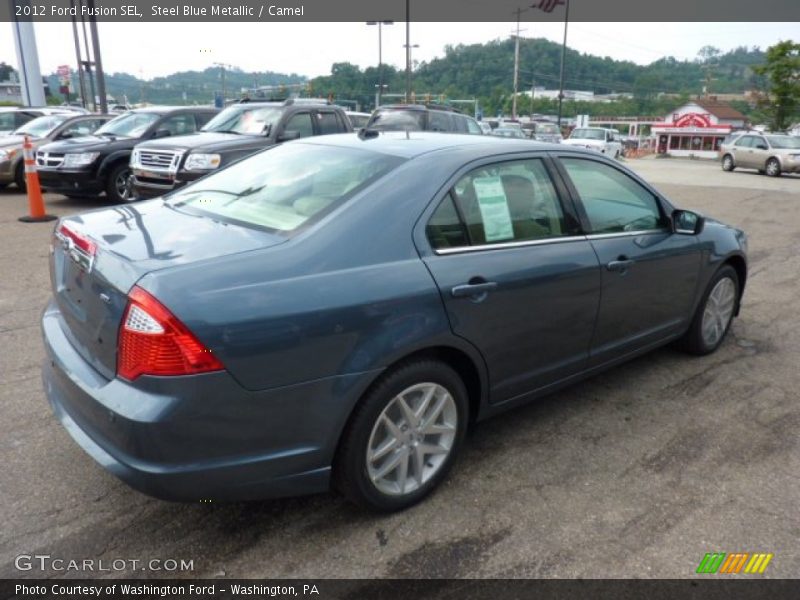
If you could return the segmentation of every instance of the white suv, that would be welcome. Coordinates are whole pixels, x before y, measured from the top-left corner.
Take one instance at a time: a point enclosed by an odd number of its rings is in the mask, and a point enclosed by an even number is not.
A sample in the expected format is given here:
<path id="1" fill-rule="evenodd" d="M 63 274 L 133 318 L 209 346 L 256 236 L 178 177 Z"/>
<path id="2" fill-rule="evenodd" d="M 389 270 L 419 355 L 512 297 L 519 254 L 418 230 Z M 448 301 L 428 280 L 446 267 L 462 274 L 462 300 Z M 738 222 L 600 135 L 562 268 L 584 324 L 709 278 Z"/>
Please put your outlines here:
<path id="1" fill-rule="evenodd" d="M 569 137 L 562 144 L 588 148 L 617 159 L 622 153 L 622 145 L 620 139 L 620 133 L 616 130 L 597 127 L 581 127 L 573 130 Z"/>

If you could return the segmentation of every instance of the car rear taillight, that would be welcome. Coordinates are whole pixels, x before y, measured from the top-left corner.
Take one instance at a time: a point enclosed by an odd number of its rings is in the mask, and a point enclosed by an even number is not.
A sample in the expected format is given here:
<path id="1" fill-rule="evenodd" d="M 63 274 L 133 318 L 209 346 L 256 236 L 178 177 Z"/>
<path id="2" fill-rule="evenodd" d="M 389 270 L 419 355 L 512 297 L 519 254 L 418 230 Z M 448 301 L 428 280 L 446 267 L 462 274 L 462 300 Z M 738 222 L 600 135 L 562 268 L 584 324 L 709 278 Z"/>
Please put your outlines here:
<path id="1" fill-rule="evenodd" d="M 117 375 L 131 381 L 144 374 L 162 376 L 171 376 L 203 373 L 225 369 L 220 361 L 163 305 L 155 297 L 136 285 L 129 294 L 129 301 L 123 317 L 119 335 L 118 346 Z"/>
<path id="2" fill-rule="evenodd" d="M 56 233 L 62 237 L 62 239 L 67 239 L 71 240 L 73 245 L 89 257 L 93 257 L 96 253 L 97 247 L 96 243 L 87 236 L 72 229 L 65 224 L 63 222 L 58 228 Z"/>

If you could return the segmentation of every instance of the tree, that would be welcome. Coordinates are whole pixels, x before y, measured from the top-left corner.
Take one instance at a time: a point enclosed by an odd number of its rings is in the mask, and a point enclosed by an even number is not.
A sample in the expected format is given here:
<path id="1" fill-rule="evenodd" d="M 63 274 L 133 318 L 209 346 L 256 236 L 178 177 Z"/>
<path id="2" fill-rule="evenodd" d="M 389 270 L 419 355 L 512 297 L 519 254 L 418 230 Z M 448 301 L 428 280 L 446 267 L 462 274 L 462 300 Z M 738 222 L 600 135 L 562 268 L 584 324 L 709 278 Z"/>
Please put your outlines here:
<path id="1" fill-rule="evenodd" d="M 793 117 L 797 116 L 800 109 L 800 44 L 790 41 L 783 41 L 767 49 L 766 56 L 766 63 L 752 68 L 756 74 L 765 76 L 768 82 L 767 86 L 769 94 L 762 103 L 762 107 L 771 120 L 770 126 L 775 130 L 782 130 L 789 126 Z"/>
<path id="2" fill-rule="evenodd" d="M 9 81 L 14 70 L 12 66 L 4 62 L 0 62 L 0 82 Z"/>

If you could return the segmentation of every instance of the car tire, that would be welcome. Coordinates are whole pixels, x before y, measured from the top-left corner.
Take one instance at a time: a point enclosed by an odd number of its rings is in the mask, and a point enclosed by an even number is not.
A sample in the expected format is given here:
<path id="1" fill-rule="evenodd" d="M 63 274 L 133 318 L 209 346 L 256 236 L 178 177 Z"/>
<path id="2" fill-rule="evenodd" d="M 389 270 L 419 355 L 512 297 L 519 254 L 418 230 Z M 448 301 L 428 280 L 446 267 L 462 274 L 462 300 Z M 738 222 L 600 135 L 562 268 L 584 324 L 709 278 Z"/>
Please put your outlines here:
<path id="1" fill-rule="evenodd" d="M 374 384 L 357 405 L 343 433 L 333 466 L 333 485 L 350 500 L 360 506 L 377 512 L 390 512 L 405 509 L 420 501 L 439 485 L 453 464 L 466 432 L 469 410 L 466 388 L 461 378 L 453 369 L 443 362 L 425 359 L 404 363 L 386 373 Z"/>
<path id="2" fill-rule="evenodd" d="M 122 162 L 111 168 L 107 180 L 105 189 L 107 197 L 113 202 L 119 204 L 124 204 L 130 202 L 130 190 L 129 181 L 131 176 L 131 172 L 128 163 Z"/>
<path id="3" fill-rule="evenodd" d="M 781 169 L 779 161 L 775 158 L 770 158 L 765 165 L 765 171 L 767 176 L 773 177 L 777 177 L 781 175 Z"/>
<path id="4" fill-rule="evenodd" d="M 720 346 L 728 332 L 738 308 L 740 284 L 738 275 L 735 269 L 729 265 L 724 265 L 717 272 L 710 281 L 698 306 L 689 329 L 681 340 L 679 344 L 686 352 L 697 355 L 704 355 L 712 353 Z"/>
<path id="5" fill-rule="evenodd" d="M 725 154 L 722 159 L 722 167 L 723 171 L 727 171 L 728 172 L 733 171 L 736 167 L 733 158 L 730 154 Z"/>
<path id="6" fill-rule="evenodd" d="M 27 193 L 27 184 L 26 175 L 24 169 L 24 165 L 22 161 L 20 161 L 15 170 L 15 176 L 14 180 L 16 185 L 18 189 L 21 193 Z"/>

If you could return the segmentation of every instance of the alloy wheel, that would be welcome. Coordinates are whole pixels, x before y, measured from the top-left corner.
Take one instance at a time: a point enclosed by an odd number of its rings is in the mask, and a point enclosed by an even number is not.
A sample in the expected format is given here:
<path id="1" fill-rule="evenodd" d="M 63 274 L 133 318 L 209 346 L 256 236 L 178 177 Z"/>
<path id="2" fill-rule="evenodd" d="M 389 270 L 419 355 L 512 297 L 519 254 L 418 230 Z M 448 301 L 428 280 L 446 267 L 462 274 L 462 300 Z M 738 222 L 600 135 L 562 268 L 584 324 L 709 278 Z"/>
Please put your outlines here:
<path id="1" fill-rule="evenodd" d="M 393 496 L 400 496 L 414 492 L 431 480 L 444 464 L 454 446 L 458 425 L 458 412 L 452 394 L 444 387 L 435 383 L 426 382 L 410 386 L 395 396 L 381 413 L 374 424 L 366 450 L 366 462 L 369 479 L 380 492 Z"/>
<path id="2" fill-rule="evenodd" d="M 736 300 L 736 284 L 728 277 L 724 277 L 718 281 L 707 298 L 702 321 L 701 329 L 703 340 L 709 347 L 715 346 L 726 332 L 733 314 Z"/>

